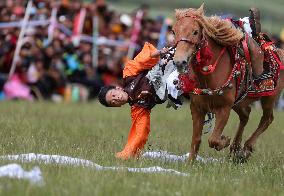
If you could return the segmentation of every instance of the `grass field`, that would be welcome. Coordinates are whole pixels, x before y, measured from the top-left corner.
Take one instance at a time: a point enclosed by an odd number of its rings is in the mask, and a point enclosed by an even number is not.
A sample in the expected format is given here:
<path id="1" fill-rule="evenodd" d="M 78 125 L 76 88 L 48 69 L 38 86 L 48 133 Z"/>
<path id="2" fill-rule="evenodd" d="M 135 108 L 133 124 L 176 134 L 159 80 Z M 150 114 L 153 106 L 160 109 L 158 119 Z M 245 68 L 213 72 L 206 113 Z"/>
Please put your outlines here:
<path id="1" fill-rule="evenodd" d="M 112 109 L 103 107 L 96 103 L 84 104 L 64 104 L 42 103 L 10 102 L 0 102 L 1 113 L 0 122 L 1 126 L 0 137 L 1 155 L 27 153 L 56 154 L 82 158 L 87 159 L 104 166 L 120 166 L 139 167 L 160 166 L 166 168 L 170 168 L 190 174 L 186 177 L 169 174 L 153 174 L 131 173 L 124 171 L 97 171 L 89 168 L 53 165 L 45 165 L 37 163 L 21 164 L 25 169 L 30 169 L 37 164 L 42 171 L 45 185 L 40 187 L 33 185 L 26 181 L 4 178 L 0 178 L 0 195 L 237 195 L 284 195 L 284 131 L 283 124 L 284 113 L 276 111 L 274 123 L 260 139 L 257 145 L 257 149 L 250 161 L 243 165 L 235 165 L 227 158 L 228 150 L 217 152 L 209 148 L 207 143 L 208 135 L 203 137 L 200 153 L 202 157 L 226 158 L 225 163 L 213 163 L 205 164 L 197 162 L 193 165 L 189 165 L 182 163 L 173 163 L 157 160 L 142 159 L 126 161 L 119 161 L 114 158 L 114 153 L 120 150 L 126 140 L 130 124 L 129 107 Z M 162 105 L 154 109 L 152 113 L 151 135 L 145 150 L 165 150 L 181 155 L 188 152 L 192 130 L 191 125 L 191 118 L 187 104 L 180 111 L 168 110 Z M 252 113 L 245 136 L 247 136 L 257 124 L 262 112 L 254 110 Z M 233 136 L 234 131 L 237 127 L 238 122 L 235 114 L 232 114 L 225 131 L 226 135 Z M 0 161 L 2 166 L 12 161 Z"/>
<path id="2" fill-rule="evenodd" d="M 259 8 L 261 12 L 261 21 L 263 30 L 279 35 L 281 30 L 284 28 L 283 17 L 284 19 L 284 11 L 283 13 L 284 5 L 283 0 L 225 0 L 173 0 L 145 0 L 141 1 L 133 0 L 108 0 L 111 6 L 119 10 L 124 12 L 128 12 L 138 7 L 142 3 L 147 3 L 150 7 L 150 14 L 153 16 L 161 15 L 165 15 L 169 16 L 173 18 L 174 9 L 179 8 L 197 7 L 201 5 L 202 2 L 205 2 L 205 6 L 207 15 L 218 14 L 220 15 L 225 14 L 232 14 L 236 17 L 241 17 L 248 16 L 250 7 L 254 6 Z"/>

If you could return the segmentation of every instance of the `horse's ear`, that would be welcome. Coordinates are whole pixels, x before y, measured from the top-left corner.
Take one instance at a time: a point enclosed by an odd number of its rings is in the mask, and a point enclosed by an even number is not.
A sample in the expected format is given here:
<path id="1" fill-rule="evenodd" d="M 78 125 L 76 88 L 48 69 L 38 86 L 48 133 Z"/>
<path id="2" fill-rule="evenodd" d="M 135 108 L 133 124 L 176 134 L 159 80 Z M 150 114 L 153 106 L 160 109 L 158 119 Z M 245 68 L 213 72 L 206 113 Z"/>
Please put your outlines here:
<path id="1" fill-rule="evenodd" d="M 201 4 L 203 5 L 199 6 L 201 7 L 196 10 L 202 15 L 204 15 L 204 3 Z"/>

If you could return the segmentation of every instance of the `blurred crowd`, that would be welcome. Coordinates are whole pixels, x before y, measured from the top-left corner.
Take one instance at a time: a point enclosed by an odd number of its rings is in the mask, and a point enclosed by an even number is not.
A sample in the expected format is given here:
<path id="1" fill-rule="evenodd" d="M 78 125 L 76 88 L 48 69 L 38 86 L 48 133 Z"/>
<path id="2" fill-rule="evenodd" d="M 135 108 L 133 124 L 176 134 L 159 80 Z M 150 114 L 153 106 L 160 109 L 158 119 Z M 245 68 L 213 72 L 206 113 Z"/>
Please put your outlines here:
<path id="1" fill-rule="evenodd" d="M 55 100 L 70 99 L 71 94 L 76 99 L 81 98 L 85 100 L 95 98 L 101 86 L 112 83 L 121 83 L 123 64 L 127 57 L 128 48 L 127 44 L 116 45 L 108 44 L 102 44 L 98 46 L 96 62 L 94 64 L 92 53 L 93 45 L 91 40 L 83 39 L 77 44 L 74 43 L 73 31 L 76 24 L 76 20 L 82 8 L 86 8 L 86 13 L 81 34 L 90 37 L 93 35 L 93 18 L 95 15 L 98 19 L 98 33 L 100 37 L 104 37 L 111 40 L 123 41 L 125 43 L 129 43 L 137 10 L 132 13 L 126 14 L 122 14 L 110 9 L 104 0 L 98 0 L 87 4 L 77 0 L 70 1 L 66 0 L 34 0 L 29 21 L 42 20 L 50 20 L 53 8 L 57 9 L 57 24 L 56 28 L 52 29 L 52 40 L 49 39 L 49 31 L 50 25 L 30 26 L 26 29 L 25 37 L 25 41 L 22 46 L 16 64 L 16 70 L 13 77 L 17 83 L 7 85 L 8 91 L 6 88 L 5 83 L 12 64 L 15 49 L 20 31 L 20 27 L 1 28 L 0 35 L 0 63 L 1 83 L 0 90 L 10 93 L 10 87 L 16 84 L 19 91 L 23 88 L 30 90 L 32 98 L 39 99 L 47 99 L 54 98 Z M 142 5 L 139 9 L 143 11 L 142 29 L 138 37 L 136 50 L 133 54 L 141 48 L 146 40 L 156 45 L 163 20 L 160 17 L 155 20 L 148 18 L 148 6 Z M 0 2 L 0 23 L 20 21 L 24 18 L 27 1 L 19 0 L 5 0 Z"/>
<path id="2" fill-rule="evenodd" d="M 109 8 L 108 4 L 103 0 L 98 0 L 88 3 L 83 3 L 79 0 L 34 0 L 29 21 L 50 20 L 53 9 L 57 9 L 56 19 L 57 23 L 56 27 L 51 29 L 50 24 L 30 27 L 26 28 L 25 41 L 22 46 L 17 59 L 15 73 L 10 80 L 6 83 L 13 60 L 14 53 L 20 32 L 20 27 L 1 27 L 0 32 L 0 89 L 1 93 L 0 98 L 4 98 L 51 99 L 55 101 L 60 101 L 64 100 L 68 101 L 89 100 L 96 97 L 101 86 L 109 84 L 121 84 L 123 65 L 127 58 L 129 48 L 127 44 L 100 44 L 97 50 L 96 59 L 93 58 L 93 45 L 91 37 L 93 36 L 93 17 L 98 17 L 98 32 L 99 36 L 111 40 L 120 41 L 123 43 L 130 43 L 136 14 L 139 9 L 144 13 L 141 22 L 142 27 L 136 41 L 136 49 L 133 55 L 137 53 L 146 41 L 151 43 L 157 46 L 160 36 L 160 32 L 164 21 L 163 17 L 158 17 L 154 19 L 148 16 L 149 7 L 146 5 L 142 5 L 131 13 L 119 13 Z M 15 22 L 22 20 L 24 18 L 27 1 L 21 0 L 1 0 L 0 5 L 0 24 Z M 76 18 L 79 17 L 81 8 L 85 8 L 86 14 L 83 24 L 82 33 L 89 39 L 82 39 L 77 44 L 74 40 L 74 30 L 76 27 Z M 277 37 L 273 37 L 279 47 L 283 44 Z"/>

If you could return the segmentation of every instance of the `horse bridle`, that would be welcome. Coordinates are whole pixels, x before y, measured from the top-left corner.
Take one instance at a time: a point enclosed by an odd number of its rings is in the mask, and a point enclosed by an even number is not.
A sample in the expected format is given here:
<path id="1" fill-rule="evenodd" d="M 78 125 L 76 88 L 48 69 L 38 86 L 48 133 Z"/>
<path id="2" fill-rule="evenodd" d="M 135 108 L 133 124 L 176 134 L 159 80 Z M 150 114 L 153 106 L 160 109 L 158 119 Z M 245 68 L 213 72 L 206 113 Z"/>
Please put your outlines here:
<path id="1" fill-rule="evenodd" d="M 193 40 L 188 39 L 183 37 L 177 41 L 175 43 L 174 47 L 176 48 L 179 42 L 185 42 L 191 45 L 195 45 L 195 50 L 189 58 L 190 58 L 196 54 L 201 48 L 206 46 L 208 44 L 205 34 L 204 29 L 202 32 L 202 37 L 200 42 L 196 44 L 191 41 Z"/>
<path id="2" fill-rule="evenodd" d="M 195 44 L 195 43 L 192 42 L 192 40 L 182 37 L 182 38 L 175 42 L 175 48 L 176 48 L 179 42 L 185 42 L 192 45 L 195 45 L 196 49 L 193 53 L 190 58 L 194 55 L 203 47 L 207 46 L 208 44 L 205 34 L 204 28 L 202 31 L 202 37 L 200 43 Z M 191 18 L 196 19 L 197 17 L 193 15 L 185 15 L 185 16 L 181 18 L 184 18 L 188 17 Z"/>
<path id="3" fill-rule="evenodd" d="M 183 41 L 184 42 L 185 42 L 189 44 L 195 45 L 190 39 L 184 38 L 183 38 L 179 39 L 179 40 L 175 42 L 175 48 L 178 44 L 178 43 Z"/>

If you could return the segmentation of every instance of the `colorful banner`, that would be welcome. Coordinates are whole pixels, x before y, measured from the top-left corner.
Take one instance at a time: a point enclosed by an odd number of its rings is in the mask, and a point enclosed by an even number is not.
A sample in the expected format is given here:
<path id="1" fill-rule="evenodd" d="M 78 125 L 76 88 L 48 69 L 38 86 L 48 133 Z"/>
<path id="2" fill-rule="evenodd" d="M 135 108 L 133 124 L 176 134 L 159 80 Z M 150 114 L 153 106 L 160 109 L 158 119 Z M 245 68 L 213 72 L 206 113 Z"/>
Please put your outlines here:
<path id="1" fill-rule="evenodd" d="M 114 40 L 108 39 L 104 37 L 98 37 L 98 39 L 96 39 L 96 44 L 98 45 L 115 46 L 128 46 L 129 44 L 129 42 L 125 41 Z M 92 36 L 82 35 L 80 36 L 80 40 L 87 41 L 85 42 L 93 43 L 94 40 Z"/>
<path id="2" fill-rule="evenodd" d="M 141 29 L 141 22 L 143 18 L 143 14 L 144 14 L 142 10 L 138 10 L 137 14 L 136 15 L 133 28 L 131 37 L 131 41 L 128 52 L 127 57 L 128 59 L 132 59 L 134 55 L 136 47 L 136 43 Z"/>
<path id="3" fill-rule="evenodd" d="M 24 21 L 22 19 L 22 21 L 6 22 L 4 22 L 0 23 L 0 29 L 11 28 L 21 27 L 22 26 Z M 27 22 L 27 26 L 31 27 L 40 26 L 45 26 L 49 24 L 51 22 L 48 20 L 35 20 Z"/>
<path id="4" fill-rule="evenodd" d="M 48 30 L 48 43 L 51 43 L 53 39 L 54 30 L 55 30 L 57 22 L 57 14 L 58 10 L 57 8 L 53 8 L 52 11 L 50 20 L 50 24 Z"/>
<path id="5" fill-rule="evenodd" d="M 99 31 L 98 33 L 99 24 L 99 20 L 97 16 L 94 16 L 93 19 L 93 45 L 92 54 L 93 52 L 92 56 L 93 66 L 94 67 L 96 68 L 98 64 L 98 46 L 97 41 L 99 37 Z"/>
<path id="6" fill-rule="evenodd" d="M 13 75 L 14 73 L 16 68 L 16 64 L 18 60 L 18 58 L 22 44 L 22 39 L 24 38 L 26 29 L 29 19 L 32 7 L 32 0 L 30 0 L 27 5 L 27 6 L 23 22 L 22 23 L 21 29 L 17 42 L 16 48 L 15 50 L 13 59 L 11 68 L 9 74 L 9 80 Z"/>
<path id="7" fill-rule="evenodd" d="M 82 33 L 85 20 L 86 14 L 86 9 L 84 8 L 82 8 L 79 14 L 76 15 L 74 21 L 73 29 L 73 33 L 72 40 L 74 45 L 77 46 L 79 45 L 80 41 L 80 36 Z"/>

